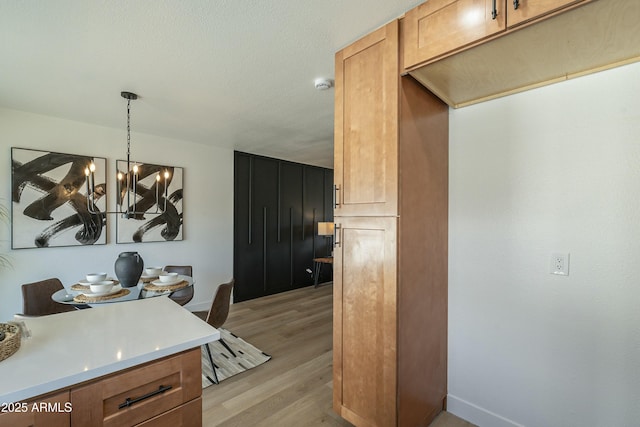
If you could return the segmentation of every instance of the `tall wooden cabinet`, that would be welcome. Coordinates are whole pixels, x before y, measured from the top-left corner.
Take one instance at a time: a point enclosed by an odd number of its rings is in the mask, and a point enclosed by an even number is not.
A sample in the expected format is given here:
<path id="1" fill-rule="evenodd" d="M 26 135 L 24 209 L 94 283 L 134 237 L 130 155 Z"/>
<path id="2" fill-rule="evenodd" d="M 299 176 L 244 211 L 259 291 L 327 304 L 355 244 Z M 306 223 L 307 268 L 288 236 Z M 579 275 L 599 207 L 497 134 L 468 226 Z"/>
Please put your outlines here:
<path id="1" fill-rule="evenodd" d="M 446 395 L 447 323 L 448 109 L 446 105 L 409 76 L 400 78 L 399 37 L 399 21 L 394 21 L 336 53 L 335 146 L 335 200 L 336 246 L 334 250 L 334 410 L 357 426 L 427 426 L 443 408 Z"/>

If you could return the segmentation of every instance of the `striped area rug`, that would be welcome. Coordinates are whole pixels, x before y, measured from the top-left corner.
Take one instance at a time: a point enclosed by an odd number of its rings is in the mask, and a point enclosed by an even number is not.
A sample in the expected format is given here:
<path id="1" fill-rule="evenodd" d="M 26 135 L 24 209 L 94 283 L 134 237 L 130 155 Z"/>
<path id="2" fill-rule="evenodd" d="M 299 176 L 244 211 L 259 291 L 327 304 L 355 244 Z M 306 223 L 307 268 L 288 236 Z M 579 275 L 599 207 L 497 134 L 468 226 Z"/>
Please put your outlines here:
<path id="1" fill-rule="evenodd" d="M 262 364 L 271 359 L 271 356 L 263 352 L 247 342 L 224 329 L 220 328 L 221 337 L 235 353 L 236 357 L 230 354 L 220 342 L 216 341 L 206 344 L 211 351 L 212 356 L 216 369 L 218 380 L 222 381 L 232 376 L 253 368 Z M 213 385 L 209 378 L 214 378 L 212 371 L 211 364 L 206 350 L 203 345 L 202 352 L 202 388 Z"/>

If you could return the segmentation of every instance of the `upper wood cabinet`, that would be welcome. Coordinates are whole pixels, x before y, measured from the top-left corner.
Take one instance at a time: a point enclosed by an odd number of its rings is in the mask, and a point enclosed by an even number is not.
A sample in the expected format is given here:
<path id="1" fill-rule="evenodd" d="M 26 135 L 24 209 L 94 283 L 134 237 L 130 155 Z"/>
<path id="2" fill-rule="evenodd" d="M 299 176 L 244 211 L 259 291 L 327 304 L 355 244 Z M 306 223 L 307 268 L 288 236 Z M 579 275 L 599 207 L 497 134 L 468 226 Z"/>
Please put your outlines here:
<path id="1" fill-rule="evenodd" d="M 575 4 L 586 2 L 591 0 L 429 0 L 406 13 L 404 28 L 404 67 L 409 68 L 421 63 L 428 62 L 441 56 L 500 33 L 508 29 L 558 11 Z"/>
<path id="2" fill-rule="evenodd" d="M 560 10 L 570 5 L 583 2 L 586 0 L 507 0 L 506 9 L 507 7 L 507 27 L 512 27 L 524 22 L 532 20 L 552 12 Z"/>
<path id="3" fill-rule="evenodd" d="M 505 30 L 506 26 L 505 9 L 505 0 L 430 0 L 425 3 L 407 12 L 405 16 L 404 29 L 404 64 L 406 68 L 432 59 Z"/>
<path id="4" fill-rule="evenodd" d="M 394 21 L 335 54 L 335 115 L 334 152 L 335 216 L 358 215 L 377 216 L 397 214 L 398 75 L 399 71 L 398 22 Z"/>
<path id="5" fill-rule="evenodd" d="M 403 37 L 405 52 L 404 70 L 453 108 L 461 107 L 561 81 L 640 60 L 640 33 L 638 23 L 640 12 L 640 1 L 620 0 L 584 0 L 580 1 L 560 0 L 519 0 L 516 10 L 512 0 L 501 0 L 508 25 L 504 31 L 467 44 L 454 47 L 437 57 L 412 55 L 419 41 L 418 13 L 431 3 L 440 5 L 444 0 L 430 0 L 423 5 L 406 14 Z M 458 25 L 452 22 L 451 37 L 455 36 Z M 464 11 L 460 10 L 451 16 L 464 16 Z"/>

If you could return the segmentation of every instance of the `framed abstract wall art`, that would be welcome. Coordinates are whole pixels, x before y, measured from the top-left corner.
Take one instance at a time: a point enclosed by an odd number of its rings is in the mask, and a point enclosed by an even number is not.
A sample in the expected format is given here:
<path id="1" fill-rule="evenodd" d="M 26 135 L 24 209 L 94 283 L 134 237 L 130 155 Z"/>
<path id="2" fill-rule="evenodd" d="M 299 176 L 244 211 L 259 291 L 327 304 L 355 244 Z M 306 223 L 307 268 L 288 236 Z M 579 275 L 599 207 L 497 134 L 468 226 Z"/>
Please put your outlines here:
<path id="1" fill-rule="evenodd" d="M 116 165 L 118 173 L 117 194 L 116 203 L 122 206 L 121 210 L 128 210 L 134 213 L 127 218 L 117 214 L 117 230 L 116 237 L 117 243 L 126 243 L 172 241 L 183 240 L 183 168 L 145 163 L 130 162 L 128 168 L 126 160 L 117 160 Z"/>
<path id="2" fill-rule="evenodd" d="M 12 249 L 89 245 L 106 244 L 106 217 L 105 213 L 107 188 L 105 179 L 106 158 L 85 156 L 12 147 L 11 155 L 12 167 L 11 197 L 12 205 Z M 89 207 L 87 196 L 89 192 L 88 179 L 84 171 L 92 162 L 96 165 L 93 207 Z"/>

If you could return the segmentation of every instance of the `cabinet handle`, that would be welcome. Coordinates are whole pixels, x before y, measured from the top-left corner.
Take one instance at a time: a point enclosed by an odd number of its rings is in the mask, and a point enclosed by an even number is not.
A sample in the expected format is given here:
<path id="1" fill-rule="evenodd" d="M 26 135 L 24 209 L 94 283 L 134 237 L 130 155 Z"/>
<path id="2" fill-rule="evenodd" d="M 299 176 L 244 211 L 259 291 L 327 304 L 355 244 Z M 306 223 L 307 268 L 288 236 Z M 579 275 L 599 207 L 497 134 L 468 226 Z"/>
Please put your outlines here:
<path id="1" fill-rule="evenodd" d="M 498 14 L 496 2 L 496 0 L 493 0 L 492 6 L 492 10 L 491 17 L 492 15 L 492 20 L 494 20 L 497 18 Z"/>
<path id="2" fill-rule="evenodd" d="M 268 223 L 267 218 L 267 209 L 266 205 L 263 209 L 263 289 L 266 293 L 267 287 L 267 258 L 268 260 L 267 253 L 268 248 L 267 241 L 267 227 Z"/>
<path id="3" fill-rule="evenodd" d="M 119 405 L 118 408 L 121 409 L 128 407 L 134 404 L 159 394 L 161 394 L 172 388 L 172 386 L 166 386 L 160 385 L 158 389 L 139 397 L 135 398 L 126 398 L 124 402 Z"/>
<path id="4" fill-rule="evenodd" d="M 336 247 L 340 247 L 341 243 L 342 242 L 338 239 L 339 233 L 340 228 L 341 230 L 341 225 L 336 223 L 334 226 L 334 240 L 333 238 L 334 243 L 333 246 Z"/>
<path id="5" fill-rule="evenodd" d="M 520 4 L 519 0 L 513 0 L 514 11 L 515 9 L 516 11 L 519 7 L 519 3 Z"/>
<path id="6" fill-rule="evenodd" d="M 340 204 L 338 200 L 338 194 L 337 194 L 340 189 L 339 186 L 334 184 L 333 201 L 334 209 L 337 209 Z"/>
<path id="7" fill-rule="evenodd" d="M 289 231 L 290 229 L 289 238 L 289 243 L 290 265 L 290 285 L 293 286 L 294 282 L 293 273 L 294 275 L 294 250 L 293 252 L 294 244 L 294 238 L 293 211 L 293 207 L 290 207 L 289 212 Z"/>
<path id="8" fill-rule="evenodd" d="M 253 175 L 253 158 L 249 156 L 249 177 L 248 200 L 248 245 L 252 245 L 252 197 Z"/>
<path id="9" fill-rule="evenodd" d="M 277 205 L 277 242 L 279 243 L 281 240 L 281 162 L 278 162 L 278 182 Z"/>

